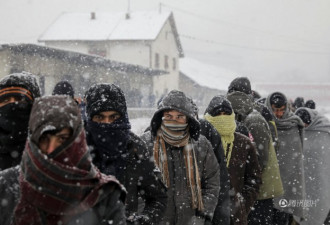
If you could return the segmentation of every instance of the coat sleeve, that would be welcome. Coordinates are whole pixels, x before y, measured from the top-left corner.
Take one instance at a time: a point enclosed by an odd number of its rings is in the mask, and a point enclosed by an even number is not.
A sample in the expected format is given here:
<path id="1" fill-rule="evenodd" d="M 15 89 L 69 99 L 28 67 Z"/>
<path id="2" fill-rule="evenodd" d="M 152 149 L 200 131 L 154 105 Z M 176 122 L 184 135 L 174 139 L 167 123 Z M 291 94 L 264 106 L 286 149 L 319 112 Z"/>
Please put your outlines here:
<path id="1" fill-rule="evenodd" d="M 218 202 L 218 198 L 220 189 L 220 171 L 218 162 L 214 153 L 211 145 L 207 139 L 203 135 L 200 139 L 199 151 L 204 151 L 206 154 L 204 159 L 201 179 L 202 191 L 202 195 L 204 206 L 204 215 L 212 220 L 216 206 Z"/>
<path id="2" fill-rule="evenodd" d="M 268 124 L 265 120 L 258 112 L 254 112 L 253 115 L 249 115 L 249 117 L 245 120 L 246 124 L 254 139 L 256 146 L 257 155 L 259 164 L 261 168 L 262 169 L 266 167 L 268 162 L 269 143 L 271 136 Z"/>
<path id="3" fill-rule="evenodd" d="M 167 196 L 166 189 L 165 185 L 161 182 L 160 176 L 157 176 L 156 168 L 152 159 L 150 151 L 147 148 L 146 144 L 144 142 L 140 146 L 140 148 L 143 148 L 144 155 L 141 160 L 142 160 L 141 164 L 140 164 L 143 176 L 143 180 L 141 180 L 141 187 L 139 192 L 142 193 L 142 197 L 144 198 L 145 204 L 144 208 L 141 214 L 145 217 L 142 224 L 153 224 L 155 225 L 159 223 L 165 211 L 167 203 Z"/>
<path id="4" fill-rule="evenodd" d="M 261 173 L 262 175 L 261 169 L 259 165 L 256 153 L 256 150 L 254 146 L 250 141 L 251 140 L 247 140 L 247 146 L 251 146 L 246 149 L 248 152 L 247 161 L 245 171 L 245 177 L 244 186 L 242 192 L 243 197 L 245 201 L 245 207 L 247 214 L 250 212 L 251 208 L 256 200 L 259 192 L 259 188 L 261 183 Z"/>
<path id="5" fill-rule="evenodd" d="M 116 185 L 117 187 L 110 193 L 108 197 L 99 203 L 97 209 L 101 219 L 100 224 L 105 225 L 111 224 L 126 225 L 125 207 L 123 199 L 124 191 Z"/>
<path id="6" fill-rule="evenodd" d="M 10 225 L 12 217 L 15 207 L 19 200 L 20 194 L 20 188 L 18 179 L 19 175 L 19 170 L 20 172 L 19 166 L 17 166 L 1 171 L 0 174 L 0 224 L 3 225 Z"/>

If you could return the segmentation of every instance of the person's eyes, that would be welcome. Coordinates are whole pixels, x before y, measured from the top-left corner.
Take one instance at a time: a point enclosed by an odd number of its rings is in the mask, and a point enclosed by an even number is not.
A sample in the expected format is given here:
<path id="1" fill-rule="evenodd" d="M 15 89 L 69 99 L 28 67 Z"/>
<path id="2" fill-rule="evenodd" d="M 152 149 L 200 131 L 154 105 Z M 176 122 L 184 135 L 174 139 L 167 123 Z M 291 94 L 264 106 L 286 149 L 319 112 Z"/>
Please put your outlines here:
<path id="1" fill-rule="evenodd" d="M 39 137 L 39 142 L 41 143 L 46 142 L 48 138 L 47 135 L 41 135 L 40 139 Z"/>
<path id="2" fill-rule="evenodd" d="M 96 115 L 93 117 L 97 120 L 102 120 L 104 118 L 100 115 Z"/>
<path id="3" fill-rule="evenodd" d="M 63 143 L 69 139 L 69 136 L 59 136 L 58 138 L 61 143 Z"/>
<path id="4" fill-rule="evenodd" d="M 114 115 L 110 116 L 111 121 L 112 120 L 115 120 L 119 118 L 121 116 L 117 115 Z"/>

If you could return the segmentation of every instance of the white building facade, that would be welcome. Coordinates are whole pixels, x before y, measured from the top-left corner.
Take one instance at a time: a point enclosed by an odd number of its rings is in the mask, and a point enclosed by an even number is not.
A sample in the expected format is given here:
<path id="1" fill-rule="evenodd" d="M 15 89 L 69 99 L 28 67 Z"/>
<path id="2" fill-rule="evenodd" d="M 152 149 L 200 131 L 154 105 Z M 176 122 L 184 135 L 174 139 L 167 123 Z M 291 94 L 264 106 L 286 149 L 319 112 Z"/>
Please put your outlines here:
<path id="1" fill-rule="evenodd" d="M 41 35 L 38 41 L 45 43 L 46 46 L 72 51 L 100 56 L 117 61 L 169 72 L 167 75 L 155 76 L 151 78 L 153 83 L 149 90 L 150 94 L 154 94 L 157 99 L 170 90 L 179 88 L 179 58 L 184 56 L 172 12 L 164 12 L 150 11 L 148 12 L 134 12 L 130 14 L 124 13 L 67 13 L 60 15 L 56 21 Z M 144 93 L 148 90 L 143 90 Z"/>

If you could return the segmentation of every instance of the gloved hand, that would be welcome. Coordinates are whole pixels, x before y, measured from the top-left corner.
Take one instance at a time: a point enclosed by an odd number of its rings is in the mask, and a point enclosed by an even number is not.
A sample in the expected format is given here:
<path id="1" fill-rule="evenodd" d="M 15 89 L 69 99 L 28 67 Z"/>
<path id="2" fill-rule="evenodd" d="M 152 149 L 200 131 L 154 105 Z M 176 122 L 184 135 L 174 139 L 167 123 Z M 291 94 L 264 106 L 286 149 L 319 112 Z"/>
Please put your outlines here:
<path id="1" fill-rule="evenodd" d="M 204 225 L 212 225 L 212 220 L 208 218 L 205 218 Z"/>
<path id="2" fill-rule="evenodd" d="M 150 218 L 148 216 L 144 215 L 133 215 L 129 216 L 126 220 L 128 225 L 149 225 L 150 223 Z"/>

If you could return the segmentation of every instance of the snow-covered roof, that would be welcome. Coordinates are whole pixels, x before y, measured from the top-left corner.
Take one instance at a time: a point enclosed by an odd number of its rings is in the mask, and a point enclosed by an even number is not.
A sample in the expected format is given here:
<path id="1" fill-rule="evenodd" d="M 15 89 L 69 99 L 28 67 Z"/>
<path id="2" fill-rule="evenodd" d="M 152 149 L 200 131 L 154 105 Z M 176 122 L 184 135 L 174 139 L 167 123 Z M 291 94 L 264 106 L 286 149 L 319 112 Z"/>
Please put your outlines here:
<path id="1" fill-rule="evenodd" d="M 192 58 L 185 57 L 180 59 L 180 71 L 201 86 L 205 86 L 211 88 L 222 90 L 228 90 L 228 87 L 231 81 L 237 77 L 237 73 L 223 68 L 208 64 L 202 62 Z"/>
<path id="2" fill-rule="evenodd" d="M 95 19 L 92 19 L 91 13 L 62 13 L 53 24 L 40 36 L 39 41 L 50 41 L 85 40 L 99 41 L 104 40 L 154 40 L 157 36 L 166 22 L 172 14 L 171 12 L 167 11 L 160 12 L 156 11 L 143 11 L 139 12 L 134 12 L 130 13 L 129 19 L 126 19 L 126 13 L 122 12 L 114 13 L 95 13 Z"/>

